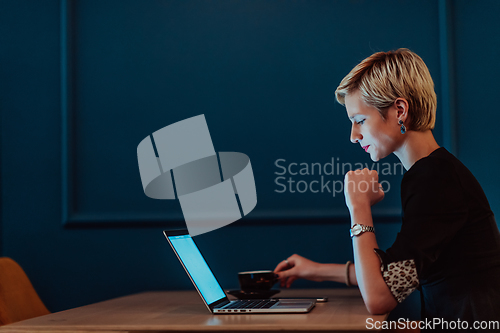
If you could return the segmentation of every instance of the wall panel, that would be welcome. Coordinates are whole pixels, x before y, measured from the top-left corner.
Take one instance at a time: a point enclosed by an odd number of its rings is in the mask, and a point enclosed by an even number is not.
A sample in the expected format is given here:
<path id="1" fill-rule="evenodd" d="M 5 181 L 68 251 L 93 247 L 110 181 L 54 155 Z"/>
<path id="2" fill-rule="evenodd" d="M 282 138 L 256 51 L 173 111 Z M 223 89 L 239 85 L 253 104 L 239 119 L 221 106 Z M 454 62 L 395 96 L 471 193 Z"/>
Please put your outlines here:
<path id="1" fill-rule="evenodd" d="M 219 1 L 193 2 L 159 1 L 122 1 L 118 7 L 116 1 L 69 1 L 62 1 L 62 35 L 67 37 L 62 44 L 67 61 L 63 61 L 63 107 L 63 221 L 70 226 L 109 225 L 114 226 L 183 225 L 178 201 L 151 200 L 142 193 L 135 152 L 137 144 L 147 135 L 164 126 L 204 112 L 217 151 L 241 151 L 250 156 L 255 176 L 258 195 L 258 206 L 244 220 L 250 224 L 268 223 L 267 219 L 298 222 L 313 221 L 320 223 L 345 222 L 348 216 L 342 192 L 344 170 L 364 166 L 375 166 L 359 146 L 349 143 L 350 124 L 343 108 L 335 102 L 333 93 L 338 83 L 354 64 L 375 51 L 407 46 L 425 58 L 439 85 L 439 57 L 437 7 L 431 0 L 424 3 L 385 1 L 384 17 L 391 17 L 402 11 L 412 12 L 403 26 L 371 14 L 381 10 L 379 6 L 369 2 L 282 2 L 255 1 L 249 2 Z M 392 155 L 377 167 L 383 174 L 381 179 L 389 190 L 384 201 L 374 208 L 375 215 L 382 220 L 399 221 L 399 185 L 404 169 Z M 293 163 L 300 164 L 289 171 L 312 173 L 313 163 L 333 165 L 334 174 L 283 175 L 277 163 L 286 167 Z M 432 16 L 431 24 L 418 26 L 422 15 Z M 342 34 L 344 30 L 364 32 L 354 35 Z M 438 123 L 438 136 L 443 124 Z"/>
<path id="2" fill-rule="evenodd" d="M 500 27 L 496 22 L 496 18 L 500 13 L 500 3 L 496 1 L 481 1 L 477 2 L 461 1 L 456 1 L 455 5 L 456 13 L 456 30 L 455 34 L 456 42 L 457 89 L 458 137 L 459 151 L 458 156 L 461 160 L 474 174 L 482 186 L 489 200 L 491 208 L 497 217 L 497 224 L 500 213 L 500 175 L 496 171 L 500 162 L 500 155 L 496 138 L 497 126 L 500 122 L 500 115 L 495 97 L 498 93 L 500 70 L 498 63 L 500 55 Z"/>

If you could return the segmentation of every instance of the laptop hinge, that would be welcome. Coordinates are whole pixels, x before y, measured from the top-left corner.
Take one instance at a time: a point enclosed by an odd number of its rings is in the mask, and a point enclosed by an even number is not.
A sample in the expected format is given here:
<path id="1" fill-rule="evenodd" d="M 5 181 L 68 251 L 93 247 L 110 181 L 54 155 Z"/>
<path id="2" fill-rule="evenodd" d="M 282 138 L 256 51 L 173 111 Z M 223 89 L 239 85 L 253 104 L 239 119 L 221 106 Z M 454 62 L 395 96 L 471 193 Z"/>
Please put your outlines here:
<path id="1" fill-rule="evenodd" d="M 212 304 L 210 304 L 210 308 L 212 308 L 212 309 L 224 307 L 226 305 L 230 303 L 230 301 L 226 298 L 224 299 L 222 299 Z"/>

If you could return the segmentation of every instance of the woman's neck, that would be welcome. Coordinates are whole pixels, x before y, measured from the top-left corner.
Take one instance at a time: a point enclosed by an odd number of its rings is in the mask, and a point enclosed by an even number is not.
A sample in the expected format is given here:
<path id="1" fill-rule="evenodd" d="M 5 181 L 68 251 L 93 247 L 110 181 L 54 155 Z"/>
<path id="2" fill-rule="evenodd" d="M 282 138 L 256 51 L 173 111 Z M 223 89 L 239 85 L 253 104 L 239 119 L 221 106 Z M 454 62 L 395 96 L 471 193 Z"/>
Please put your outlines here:
<path id="1" fill-rule="evenodd" d="M 420 159 L 425 157 L 432 153 L 435 150 L 439 148 L 439 146 L 434 138 L 431 129 L 423 132 L 417 131 L 408 131 L 404 134 L 405 138 L 400 146 L 394 153 L 399 159 L 402 163 L 405 169 L 409 170 L 414 163 Z"/>

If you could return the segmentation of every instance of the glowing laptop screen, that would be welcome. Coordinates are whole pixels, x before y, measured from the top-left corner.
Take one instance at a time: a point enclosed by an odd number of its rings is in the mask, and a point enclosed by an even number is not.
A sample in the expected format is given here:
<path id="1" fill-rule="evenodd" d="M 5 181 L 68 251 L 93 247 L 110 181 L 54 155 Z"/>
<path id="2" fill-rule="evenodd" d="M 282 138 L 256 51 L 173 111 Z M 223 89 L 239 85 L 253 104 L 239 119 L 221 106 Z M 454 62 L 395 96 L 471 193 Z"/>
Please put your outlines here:
<path id="1" fill-rule="evenodd" d="M 191 235 L 182 235 L 180 236 L 170 236 L 168 237 L 184 266 L 207 304 L 210 304 L 223 298 L 226 296 L 206 262 L 202 256 L 198 248 L 190 236 Z"/>

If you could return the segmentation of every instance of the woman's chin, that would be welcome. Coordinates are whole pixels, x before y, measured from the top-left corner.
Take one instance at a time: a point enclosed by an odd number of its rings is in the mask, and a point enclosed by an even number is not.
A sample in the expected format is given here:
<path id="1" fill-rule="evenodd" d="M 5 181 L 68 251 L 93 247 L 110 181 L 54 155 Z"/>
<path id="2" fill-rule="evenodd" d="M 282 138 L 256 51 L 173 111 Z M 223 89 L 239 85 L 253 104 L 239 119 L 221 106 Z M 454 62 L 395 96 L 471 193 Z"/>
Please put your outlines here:
<path id="1" fill-rule="evenodd" d="M 370 154 L 370 157 L 373 162 L 377 162 L 381 159 L 375 154 Z"/>
<path id="2" fill-rule="evenodd" d="M 384 158 L 388 156 L 390 154 L 384 154 L 382 155 L 378 154 L 374 155 L 376 154 L 370 154 L 370 158 L 371 158 L 373 162 L 377 162 Z"/>
<path id="3" fill-rule="evenodd" d="M 382 157 L 381 154 L 376 151 L 373 152 L 370 152 L 370 158 L 371 158 L 373 162 L 377 162 L 382 159 L 386 157 L 387 156 L 388 156 L 388 154 L 386 155 L 382 154 Z"/>

